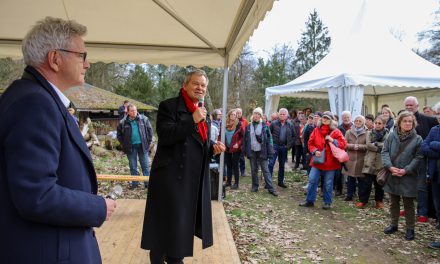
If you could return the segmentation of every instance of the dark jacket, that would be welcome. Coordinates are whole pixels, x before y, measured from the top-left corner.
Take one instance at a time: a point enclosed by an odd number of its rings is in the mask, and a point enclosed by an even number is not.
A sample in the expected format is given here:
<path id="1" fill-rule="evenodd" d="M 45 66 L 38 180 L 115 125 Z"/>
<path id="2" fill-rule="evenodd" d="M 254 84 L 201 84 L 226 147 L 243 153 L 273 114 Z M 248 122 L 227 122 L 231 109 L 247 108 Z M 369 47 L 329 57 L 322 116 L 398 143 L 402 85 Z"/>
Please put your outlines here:
<path id="1" fill-rule="evenodd" d="M 117 128 L 117 136 L 118 140 L 122 146 L 124 153 L 131 154 L 132 148 L 132 127 L 130 123 L 129 117 L 128 115 L 122 119 L 119 124 Z M 142 148 L 143 153 L 148 153 L 151 142 L 152 142 L 153 130 L 150 123 L 148 118 L 142 114 L 138 114 L 135 119 L 138 125 L 141 140 Z"/>
<path id="2" fill-rule="evenodd" d="M 296 118 L 291 121 L 292 122 L 293 136 L 293 146 L 303 145 L 301 143 L 301 138 L 300 131 L 301 123 L 299 119 L 297 118 Z"/>
<path id="3" fill-rule="evenodd" d="M 212 155 L 212 144 L 210 140 L 210 119 L 206 118 L 208 131 L 207 140 L 203 144 L 197 131 L 197 127 L 193 120 L 192 114 L 187 110 L 183 97 L 179 96 L 161 102 L 158 109 L 157 120 L 158 148 L 152 164 L 142 235 L 141 247 L 148 250 L 156 250 L 170 256 L 193 256 L 194 235 L 202 239 L 202 248 L 207 248 L 213 244 L 210 189 L 209 162 Z"/>
<path id="4" fill-rule="evenodd" d="M 280 134 L 281 126 L 281 122 L 278 120 L 276 120 L 272 122 L 270 126 L 270 130 L 272 135 L 274 145 L 276 145 L 280 146 L 279 138 Z M 288 149 L 292 148 L 293 144 L 293 126 L 287 119 L 285 122 L 285 126 L 287 126 L 286 133 L 286 137 L 287 141 L 286 146 Z"/>
<path id="5" fill-rule="evenodd" d="M 440 183 L 440 125 L 436 125 L 438 126 L 433 127 L 425 139 L 422 144 L 422 151 L 424 155 L 428 158 L 428 167 L 427 174 L 434 180 Z"/>
<path id="6" fill-rule="evenodd" d="M 126 115 L 125 109 L 126 111 L 126 109 L 124 105 L 123 105 L 121 106 L 120 106 L 118 110 L 118 113 L 119 117 L 118 115 L 119 120 L 122 120 Z"/>
<path id="7" fill-rule="evenodd" d="M 260 159 L 266 159 L 271 158 L 274 153 L 272 137 L 269 129 L 263 121 L 262 123 L 263 128 L 262 126 L 261 144 Z M 250 159 L 252 156 L 254 151 L 252 151 L 251 146 L 251 134 L 250 134 L 252 123 L 251 123 L 246 127 L 242 145 L 243 151 L 246 156 Z"/>
<path id="8" fill-rule="evenodd" d="M 416 130 L 418 135 L 419 135 L 424 139 L 426 138 L 432 127 L 433 127 L 439 124 L 436 118 L 428 116 L 419 112 L 417 112 L 413 115 L 415 115 L 417 122 Z"/>
<path id="9" fill-rule="evenodd" d="M 25 78 L 13 82 L 0 99 L 0 182 L 0 263 L 79 263 L 102 263 L 93 228 L 102 225 L 106 217 L 106 207 L 105 200 L 97 194 L 97 181 L 91 156 L 78 127 L 50 84 L 35 68 L 28 66 L 25 70 Z"/>
<path id="10" fill-rule="evenodd" d="M 308 124 L 303 131 L 303 148 L 305 153 L 310 153 L 308 146 L 308 142 L 313 131 L 315 127 L 316 126 L 312 124 Z"/>
<path id="11" fill-rule="evenodd" d="M 383 167 L 388 169 L 393 166 L 401 169 L 404 168 L 407 174 L 401 177 L 395 176 L 389 176 L 384 187 L 384 191 L 405 197 L 416 197 L 417 193 L 417 187 L 418 169 L 419 163 L 423 158 L 421 150 L 422 138 L 414 132 L 412 142 L 403 149 L 403 152 L 393 164 L 392 160 L 399 152 L 399 148 L 402 143 L 399 139 L 396 128 L 387 138 L 384 143 L 382 152 L 381 152 Z M 412 140 L 409 138 L 405 140 Z"/>

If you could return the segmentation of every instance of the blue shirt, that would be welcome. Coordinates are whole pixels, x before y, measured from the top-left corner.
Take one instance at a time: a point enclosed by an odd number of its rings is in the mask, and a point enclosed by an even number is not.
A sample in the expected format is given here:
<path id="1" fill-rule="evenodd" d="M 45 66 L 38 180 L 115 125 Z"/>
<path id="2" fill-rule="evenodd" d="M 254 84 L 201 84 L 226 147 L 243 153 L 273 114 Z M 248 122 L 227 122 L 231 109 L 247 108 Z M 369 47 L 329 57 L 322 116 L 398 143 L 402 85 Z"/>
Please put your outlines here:
<path id="1" fill-rule="evenodd" d="M 233 130 L 231 131 L 226 129 L 225 131 L 227 132 L 225 133 L 226 139 L 226 146 L 229 147 L 230 147 L 230 146 L 232 139 L 233 136 L 235 132 L 235 130 Z"/>
<path id="2" fill-rule="evenodd" d="M 141 144 L 141 140 L 138 123 L 137 122 L 138 118 L 136 117 L 133 121 L 132 119 L 128 117 L 129 119 L 130 124 L 132 129 L 131 140 L 132 141 L 132 145 L 137 144 Z"/>

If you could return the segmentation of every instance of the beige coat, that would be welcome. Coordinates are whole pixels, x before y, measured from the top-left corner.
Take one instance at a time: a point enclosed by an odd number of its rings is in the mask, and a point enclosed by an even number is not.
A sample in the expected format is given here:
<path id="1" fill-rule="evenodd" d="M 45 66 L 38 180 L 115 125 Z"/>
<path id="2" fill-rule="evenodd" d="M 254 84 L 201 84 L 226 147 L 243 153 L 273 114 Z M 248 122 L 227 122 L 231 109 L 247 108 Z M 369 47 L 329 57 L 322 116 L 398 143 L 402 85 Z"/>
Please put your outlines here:
<path id="1" fill-rule="evenodd" d="M 364 159 L 364 165 L 362 171 L 362 173 L 368 174 L 377 175 L 377 172 L 383 167 L 382 162 L 381 151 L 383 147 L 384 142 L 388 136 L 389 132 L 386 132 L 386 133 L 383 138 L 379 141 L 374 143 L 371 142 L 372 138 L 372 132 L 368 130 L 366 138 L 367 152 Z"/>
<path id="2" fill-rule="evenodd" d="M 362 171 L 364 163 L 364 160 L 367 148 L 366 143 L 366 138 L 367 132 L 365 128 L 358 136 L 356 133 L 353 125 L 352 128 L 346 132 L 345 137 L 347 144 L 345 149 L 347 152 L 350 158 L 348 162 L 346 162 L 346 170 L 345 167 L 342 171 L 343 174 L 354 177 L 363 177 Z M 355 144 L 358 144 L 358 148 L 359 149 L 355 150 Z"/>

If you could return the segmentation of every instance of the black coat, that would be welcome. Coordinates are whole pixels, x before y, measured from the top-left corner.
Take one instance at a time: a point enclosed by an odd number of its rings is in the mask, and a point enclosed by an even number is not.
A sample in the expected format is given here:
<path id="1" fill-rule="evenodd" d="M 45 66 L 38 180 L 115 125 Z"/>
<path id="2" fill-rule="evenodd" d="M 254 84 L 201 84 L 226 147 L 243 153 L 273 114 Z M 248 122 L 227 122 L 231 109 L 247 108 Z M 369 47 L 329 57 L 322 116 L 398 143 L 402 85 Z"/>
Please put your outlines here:
<path id="1" fill-rule="evenodd" d="M 144 221 L 141 247 L 148 250 L 154 250 L 162 252 L 169 256 L 182 257 L 193 255 L 194 235 L 202 239 L 203 249 L 213 245 L 209 168 L 209 161 L 212 154 L 212 144 L 210 140 L 210 122 L 207 117 L 208 138 L 203 144 L 197 130 L 192 115 L 187 109 L 182 96 L 178 96 L 161 102 L 158 109 L 157 122 L 158 145 L 156 154 L 152 164 Z"/>
<path id="2" fill-rule="evenodd" d="M 279 140 L 280 133 L 281 127 L 281 122 L 278 120 L 276 120 L 272 122 L 270 126 L 270 130 L 272 135 L 274 145 L 280 145 Z M 287 149 L 288 149 L 292 148 L 293 144 L 294 135 L 293 134 L 293 125 L 289 122 L 291 121 L 286 120 L 285 123 L 287 129 L 286 130 L 286 145 Z"/>
<path id="3" fill-rule="evenodd" d="M 433 127 L 439 124 L 436 118 L 428 116 L 419 112 L 417 112 L 413 115 L 415 115 L 417 122 L 416 130 L 418 135 L 419 135 L 423 138 L 421 139 L 425 139 L 429 133 L 432 127 Z"/>
<path id="4" fill-rule="evenodd" d="M 102 263 L 93 227 L 101 226 L 106 217 L 106 207 L 105 200 L 97 194 L 97 182 L 91 155 L 75 122 L 48 81 L 32 67 L 25 68 L 26 78 L 13 82 L 0 99 L 0 263 L 39 263 L 43 264 L 58 263 Z"/>

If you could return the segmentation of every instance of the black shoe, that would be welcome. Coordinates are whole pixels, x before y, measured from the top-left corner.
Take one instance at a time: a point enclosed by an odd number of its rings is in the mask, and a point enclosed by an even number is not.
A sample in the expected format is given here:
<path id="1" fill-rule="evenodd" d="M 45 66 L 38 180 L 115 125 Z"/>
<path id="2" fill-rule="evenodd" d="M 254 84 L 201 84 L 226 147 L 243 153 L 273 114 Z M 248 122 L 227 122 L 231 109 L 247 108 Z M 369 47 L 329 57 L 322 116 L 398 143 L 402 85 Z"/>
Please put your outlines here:
<path id="1" fill-rule="evenodd" d="M 282 183 L 278 183 L 278 186 L 283 188 L 287 188 L 287 187 L 284 183 L 280 182 Z"/>
<path id="2" fill-rule="evenodd" d="M 347 197 L 343 200 L 346 201 L 353 201 L 353 198 L 351 197 Z"/>
<path id="3" fill-rule="evenodd" d="M 323 205 L 322 209 L 327 210 L 331 209 L 331 204 L 324 204 L 324 207 Z"/>
<path id="4" fill-rule="evenodd" d="M 436 250 L 440 249 L 440 242 L 433 242 L 429 244 L 428 243 L 428 247 L 434 249 L 438 249 Z"/>
<path id="5" fill-rule="evenodd" d="M 270 193 L 270 194 L 276 197 L 278 196 L 277 192 L 274 190 L 268 192 Z"/>
<path id="6" fill-rule="evenodd" d="M 405 240 L 410 241 L 414 240 L 415 236 L 415 234 L 414 229 L 407 229 L 405 235 Z"/>
<path id="7" fill-rule="evenodd" d="M 265 183 L 264 188 L 264 189 L 268 189 L 268 187 Z"/>
<path id="8" fill-rule="evenodd" d="M 298 205 L 301 207 L 314 207 L 314 203 L 306 201 L 302 202 Z"/>
<path id="9" fill-rule="evenodd" d="M 238 184 L 234 184 L 231 188 L 231 190 L 234 190 L 239 189 Z"/>
<path id="10" fill-rule="evenodd" d="M 148 189 L 149 184 L 147 183 L 149 182 L 145 182 L 144 185 L 145 189 Z"/>
<path id="11" fill-rule="evenodd" d="M 391 225 L 389 226 L 386 228 L 385 228 L 383 232 L 385 233 L 383 234 L 388 234 L 386 235 L 392 234 L 398 231 L 398 227 L 396 226 Z"/>
<path id="12" fill-rule="evenodd" d="M 232 186 L 231 185 L 231 183 L 227 183 L 223 186 L 228 187 Z"/>
<path id="13" fill-rule="evenodd" d="M 258 192 L 258 188 L 253 188 L 252 187 L 251 192 Z"/>

